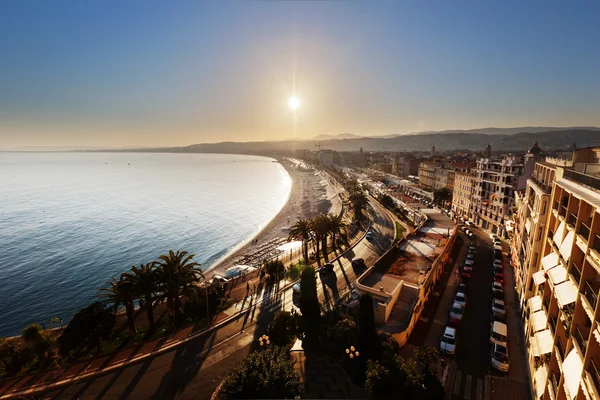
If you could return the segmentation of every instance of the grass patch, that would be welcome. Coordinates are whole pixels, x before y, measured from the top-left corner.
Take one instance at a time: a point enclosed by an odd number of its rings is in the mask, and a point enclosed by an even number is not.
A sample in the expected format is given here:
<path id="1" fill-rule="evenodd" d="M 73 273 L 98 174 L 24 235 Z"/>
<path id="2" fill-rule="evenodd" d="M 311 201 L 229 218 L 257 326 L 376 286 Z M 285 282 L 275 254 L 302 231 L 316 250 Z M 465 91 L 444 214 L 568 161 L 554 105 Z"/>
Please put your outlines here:
<path id="1" fill-rule="evenodd" d="M 398 241 L 402 240 L 402 239 L 404 236 L 404 228 L 399 222 L 395 222 L 396 228 L 396 236 L 395 240 Z"/>

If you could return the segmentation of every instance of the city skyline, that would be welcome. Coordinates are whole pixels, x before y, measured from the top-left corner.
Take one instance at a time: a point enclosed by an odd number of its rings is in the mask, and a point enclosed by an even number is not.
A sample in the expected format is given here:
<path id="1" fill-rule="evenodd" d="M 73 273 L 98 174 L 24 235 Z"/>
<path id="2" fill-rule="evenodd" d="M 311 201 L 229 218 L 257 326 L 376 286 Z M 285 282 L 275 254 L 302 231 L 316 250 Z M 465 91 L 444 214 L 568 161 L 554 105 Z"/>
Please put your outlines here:
<path id="1" fill-rule="evenodd" d="M 600 7 L 592 2 L 581 2 L 575 7 L 557 2 L 484 4 L 319 2 L 178 3 L 176 7 L 155 2 L 87 2 L 83 4 L 65 1 L 49 3 L 15 2 L 1 4 L 0 49 L 5 56 L 0 68 L 0 148 L 31 146 L 79 146 L 98 147 L 177 146 L 203 142 L 308 139 L 318 135 L 348 132 L 366 137 L 435 130 L 527 126 L 599 126 L 600 82 L 595 73 L 600 58 L 592 40 L 600 34 L 594 19 Z M 300 105 L 295 119 L 289 105 L 289 99 L 296 96 Z"/>

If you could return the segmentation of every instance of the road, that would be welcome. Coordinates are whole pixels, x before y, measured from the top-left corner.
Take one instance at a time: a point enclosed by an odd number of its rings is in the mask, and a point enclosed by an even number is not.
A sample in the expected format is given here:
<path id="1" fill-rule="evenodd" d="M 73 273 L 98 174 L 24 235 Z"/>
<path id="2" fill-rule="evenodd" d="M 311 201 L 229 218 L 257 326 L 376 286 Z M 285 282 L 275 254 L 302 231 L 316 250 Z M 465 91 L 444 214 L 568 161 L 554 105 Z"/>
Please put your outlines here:
<path id="1" fill-rule="evenodd" d="M 175 349 L 114 370 L 74 382 L 67 386 L 45 392 L 44 398 L 67 399 L 75 398 L 84 399 L 114 398 L 119 399 L 129 398 L 160 399 L 208 399 L 231 367 L 239 363 L 257 344 L 257 338 L 265 332 L 268 324 L 276 313 L 281 310 L 290 310 L 293 306 L 291 288 L 276 293 L 267 288 L 245 304 L 237 304 L 236 307 L 250 310 L 227 324 L 211 333 L 198 337 Z M 336 285 L 331 285 L 334 289 L 319 284 L 318 294 L 325 309 L 337 295 L 341 296 L 350 289 L 352 283 L 356 277 L 349 260 L 355 257 L 362 257 L 369 266 L 385 251 L 394 238 L 394 224 L 388 213 L 374 199 L 370 199 L 369 215 L 372 221 L 371 228 L 375 237 L 370 241 L 363 239 L 348 253 L 335 262 Z"/>

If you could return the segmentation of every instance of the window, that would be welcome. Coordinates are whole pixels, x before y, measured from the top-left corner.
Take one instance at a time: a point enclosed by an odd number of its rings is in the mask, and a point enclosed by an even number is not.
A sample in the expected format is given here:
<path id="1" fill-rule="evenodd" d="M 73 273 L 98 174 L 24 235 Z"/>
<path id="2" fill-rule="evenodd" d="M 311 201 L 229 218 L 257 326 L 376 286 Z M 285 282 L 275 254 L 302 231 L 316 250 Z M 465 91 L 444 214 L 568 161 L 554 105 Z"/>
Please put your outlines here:
<path id="1" fill-rule="evenodd" d="M 542 229 L 540 226 L 538 229 L 537 241 L 540 241 L 542 237 Z"/>
<path id="2" fill-rule="evenodd" d="M 545 215 L 546 211 L 547 203 L 545 200 L 542 203 L 542 207 L 540 215 Z"/>

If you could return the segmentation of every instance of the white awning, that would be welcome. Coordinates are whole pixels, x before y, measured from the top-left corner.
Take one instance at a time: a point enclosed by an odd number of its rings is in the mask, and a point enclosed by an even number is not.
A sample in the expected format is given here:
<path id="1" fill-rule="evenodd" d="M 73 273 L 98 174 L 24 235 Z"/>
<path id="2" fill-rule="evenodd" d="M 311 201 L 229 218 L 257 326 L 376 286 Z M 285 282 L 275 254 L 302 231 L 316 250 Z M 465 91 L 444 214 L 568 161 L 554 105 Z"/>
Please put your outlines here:
<path id="1" fill-rule="evenodd" d="M 559 249 L 559 251 L 565 261 L 568 261 L 571 255 L 572 250 L 575 239 L 575 233 L 571 231 L 570 230 L 565 239 L 561 245 Z"/>
<path id="2" fill-rule="evenodd" d="M 563 266 L 559 264 L 553 268 L 548 271 L 548 274 L 550 279 L 554 285 L 557 285 L 566 281 L 567 277 L 567 271 Z"/>
<path id="3" fill-rule="evenodd" d="M 538 344 L 536 339 L 535 336 L 530 336 L 530 349 L 535 357 L 539 357 L 540 355 Z"/>
<path id="4" fill-rule="evenodd" d="M 557 246 L 558 247 L 560 247 L 562 243 L 564 235 L 566 228 L 565 222 L 561 222 L 556 232 L 554 233 L 553 240 Z"/>
<path id="5" fill-rule="evenodd" d="M 561 308 L 572 303 L 576 301 L 578 290 L 577 288 L 569 278 L 565 282 L 555 286 L 555 291 L 558 303 Z"/>
<path id="6" fill-rule="evenodd" d="M 528 234 L 530 234 L 531 226 L 531 220 L 529 219 L 527 219 L 525 225 L 526 230 Z"/>
<path id="7" fill-rule="evenodd" d="M 577 393 L 583 369 L 582 359 L 580 355 L 574 347 L 566 357 L 562 365 L 562 367 L 565 383 L 565 388 L 572 399 L 577 395 Z"/>
<path id="8" fill-rule="evenodd" d="M 539 285 L 545 282 L 546 281 L 545 272 L 543 271 L 539 271 L 533 274 L 533 278 L 535 285 Z"/>
<path id="9" fill-rule="evenodd" d="M 542 355 L 551 353 L 553 348 L 553 338 L 550 330 L 547 329 L 542 331 L 535 333 L 535 338 L 537 342 L 538 346 L 539 352 Z"/>
<path id="10" fill-rule="evenodd" d="M 557 253 L 551 252 L 551 253 L 547 255 L 542 258 L 542 265 L 544 270 L 547 271 L 555 266 L 559 263 L 559 257 Z"/>
<path id="11" fill-rule="evenodd" d="M 541 365 L 543 366 L 539 367 L 535 373 L 535 387 L 537 399 L 543 395 L 546 385 L 546 381 L 548 374 L 548 369 L 546 365 Z"/>
<path id="12" fill-rule="evenodd" d="M 542 300 L 540 296 L 538 295 L 529 299 L 529 302 L 530 312 L 535 312 L 541 309 L 542 307 Z"/>
<path id="13" fill-rule="evenodd" d="M 547 325 L 547 316 L 544 310 L 540 310 L 530 315 L 532 316 L 531 317 L 532 323 L 532 330 L 533 332 L 537 332 L 546 329 Z"/>

